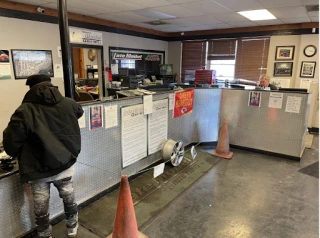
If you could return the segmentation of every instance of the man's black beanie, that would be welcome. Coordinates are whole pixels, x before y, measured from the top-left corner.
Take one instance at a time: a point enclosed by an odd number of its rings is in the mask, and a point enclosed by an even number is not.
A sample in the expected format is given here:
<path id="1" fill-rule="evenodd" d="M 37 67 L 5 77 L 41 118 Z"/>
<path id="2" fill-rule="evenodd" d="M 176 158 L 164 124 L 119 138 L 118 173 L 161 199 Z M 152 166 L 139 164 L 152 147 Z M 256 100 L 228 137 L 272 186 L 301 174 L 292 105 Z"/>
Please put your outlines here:
<path id="1" fill-rule="evenodd" d="M 26 86 L 27 85 L 31 88 L 35 85 L 39 83 L 46 82 L 51 82 L 51 78 L 49 76 L 42 74 L 36 74 L 38 75 L 33 75 L 28 77 L 26 82 Z"/>

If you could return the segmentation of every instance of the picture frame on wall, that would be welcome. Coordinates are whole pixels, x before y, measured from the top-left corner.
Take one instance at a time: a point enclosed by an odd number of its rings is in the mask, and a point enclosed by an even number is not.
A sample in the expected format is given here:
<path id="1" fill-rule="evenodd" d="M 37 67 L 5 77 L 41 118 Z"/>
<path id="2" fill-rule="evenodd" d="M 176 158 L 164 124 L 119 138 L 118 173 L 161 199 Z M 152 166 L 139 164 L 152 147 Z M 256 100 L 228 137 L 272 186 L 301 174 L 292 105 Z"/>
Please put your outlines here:
<path id="1" fill-rule="evenodd" d="M 274 65 L 274 76 L 277 77 L 281 77 L 292 76 L 293 62 L 275 62 Z"/>
<path id="2" fill-rule="evenodd" d="M 276 50 L 275 60 L 293 60 L 294 58 L 294 56 L 295 46 L 278 46 L 277 45 Z"/>
<path id="3" fill-rule="evenodd" d="M 302 61 L 301 65 L 300 76 L 302 78 L 314 78 L 315 74 L 316 62 L 314 61 Z"/>

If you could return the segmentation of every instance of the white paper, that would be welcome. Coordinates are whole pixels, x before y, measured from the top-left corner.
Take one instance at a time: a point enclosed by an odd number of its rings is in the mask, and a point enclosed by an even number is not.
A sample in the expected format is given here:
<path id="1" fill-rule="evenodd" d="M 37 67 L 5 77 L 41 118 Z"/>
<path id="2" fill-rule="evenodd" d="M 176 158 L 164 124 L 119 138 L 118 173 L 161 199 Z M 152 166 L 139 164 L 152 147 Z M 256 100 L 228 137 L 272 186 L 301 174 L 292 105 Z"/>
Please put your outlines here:
<path id="1" fill-rule="evenodd" d="M 121 108 L 121 134 L 122 156 L 122 162 L 123 168 L 127 166 L 134 163 L 147 156 L 147 116 L 144 115 L 144 108 L 142 103 L 138 105 L 130 106 Z"/>
<path id="2" fill-rule="evenodd" d="M 57 47 L 58 57 L 61 58 L 62 56 L 61 47 L 59 46 Z"/>
<path id="3" fill-rule="evenodd" d="M 105 122 L 106 128 L 110 128 L 118 126 L 118 105 L 113 105 L 111 106 L 105 106 Z"/>
<path id="4" fill-rule="evenodd" d="M 162 163 L 154 167 L 154 175 L 153 173 L 154 178 L 158 177 L 160 175 L 164 172 L 165 163 Z"/>
<path id="5" fill-rule="evenodd" d="M 0 79 L 11 79 L 11 70 L 10 63 L 1 63 L 0 66 Z"/>
<path id="6" fill-rule="evenodd" d="M 154 153 L 162 149 L 163 148 L 163 144 L 166 140 L 168 136 L 168 99 L 164 99 L 162 100 L 154 101 L 153 104 L 153 113 L 148 116 L 148 153 L 149 155 Z"/>
<path id="7" fill-rule="evenodd" d="M 196 146 L 192 146 L 191 151 L 191 155 L 193 159 L 195 159 L 197 155 L 197 153 L 195 147 Z"/>
<path id="8" fill-rule="evenodd" d="M 269 98 L 269 108 L 276 108 L 280 109 L 282 108 L 283 98 L 283 93 L 272 93 L 271 91 Z"/>
<path id="9" fill-rule="evenodd" d="M 62 77 L 63 77 L 63 73 L 62 64 L 55 64 L 54 67 L 55 77 L 59 78 Z"/>
<path id="10" fill-rule="evenodd" d="M 298 113 L 300 112 L 301 101 L 302 99 L 301 97 L 289 96 L 287 98 L 287 102 L 285 112 Z"/>
<path id="11" fill-rule="evenodd" d="M 174 108 L 174 94 L 169 94 L 169 110 L 173 110 Z"/>
<path id="12" fill-rule="evenodd" d="M 111 70 L 112 74 L 119 74 L 118 68 L 118 64 L 111 64 Z"/>
<path id="13" fill-rule="evenodd" d="M 316 83 L 317 85 L 318 81 L 317 79 L 312 79 L 311 82 L 312 84 Z"/>
<path id="14" fill-rule="evenodd" d="M 278 88 L 290 88 L 290 80 L 292 79 L 288 78 L 271 78 L 270 81 L 270 83 L 274 85 Z"/>
<path id="15" fill-rule="evenodd" d="M 150 114 L 153 112 L 153 96 L 151 95 L 144 95 L 143 98 L 144 113 L 145 115 Z"/>
<path id="16" fill-rule="evenodd" d="M 85 128 L 86 127 L 86 123 L 85 116 L 86 118 L 86 113 L 84 112 L 81 118 L 78 119 L 79 127 L 81 128 Z"/>
<path id="17" fill-rule="evenodd" d="M 309 79 L 301 79 L 300 86 L 300 88 L 305 89 L 307 89 L 309 91 L 310 90 L 310 86 L 311 80 Z"/>

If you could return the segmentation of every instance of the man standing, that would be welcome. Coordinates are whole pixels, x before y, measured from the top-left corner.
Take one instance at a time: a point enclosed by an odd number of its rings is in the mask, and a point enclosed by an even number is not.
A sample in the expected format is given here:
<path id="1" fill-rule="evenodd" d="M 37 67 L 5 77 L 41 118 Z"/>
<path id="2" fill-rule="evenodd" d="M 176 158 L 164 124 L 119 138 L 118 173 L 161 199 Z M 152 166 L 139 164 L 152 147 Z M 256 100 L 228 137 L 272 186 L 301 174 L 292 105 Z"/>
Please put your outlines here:
<path id="1" fill-rule="evenodd" d="M 270 77 L 264 74 L 262 75 L 261 75 L 258 82 L 257 81 L 257 86 L 263 87 L 264 88 L 269 87 L 271 91 L 272 90 L 277 90 L 277 87 L 275 85 L 271 84 L 270 83 Z"/>
<path id="2" fill-rule="evenodd" d="M 51 232 L 51 227 L 49 223 L 49 211 L 50 189 L 51 182 L 58 189 L 59 195 L 63 200 L 67 223 L 67 231 L 68 237 L 75 237 L 77 233 L 78 221 L 77 205 L 75 199 L 72 178 L 74 170 L 74 165 L 81 149 L 81 138 L 78 120 L 83 114 L 82 107 L 72 99 L 64 97 L 60 94 L 58 88 L 51 84 L 51 79 L 46 75 L 33 75 L 28 78 L 26 82 L 30 89 L 26 94 L 22 103 L 14 113 L 11 118 L 8 126 L 3 133 L 3 142 L 4 148 L 7 154 L 14 157 L 18 157 L 20 177 L 23 183 L 28 182 L 31 186 L 34 202 L 34 209 L 36 221 L 38 237 L 48 238 L 52 237 Z"/>

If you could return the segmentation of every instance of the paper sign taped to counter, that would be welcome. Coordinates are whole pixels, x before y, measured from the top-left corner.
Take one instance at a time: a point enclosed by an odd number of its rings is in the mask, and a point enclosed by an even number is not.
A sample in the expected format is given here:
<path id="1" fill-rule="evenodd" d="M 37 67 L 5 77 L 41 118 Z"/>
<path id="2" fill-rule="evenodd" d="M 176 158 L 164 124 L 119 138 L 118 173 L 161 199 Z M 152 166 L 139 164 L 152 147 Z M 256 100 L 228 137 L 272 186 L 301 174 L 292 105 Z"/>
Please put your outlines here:
<path id="1" fill-rule="evenodd" d="M 283 98 L 283 93 L 276 93 L 270 92 L 269 100 L 269 104 L 268 107 L 271 108 L 275 108 L 280 109 L 282 108 Z"/>
<path id="2" fill-rule="evenodd" d="M 143 96 L 143 97 L 144 113 L 145 115 L 150 114 L 153 112 L 153 96 L 151 95 L 147 95 Z"/>
<path id="3" fill-rule="evenodd" d="M 153 173 L 154 178 L 158 177 L 160 175 L 164 172 L 165 163 L 162 163 L 154 167 L 154 175 Z"/>
<path id="4" fill-rule="evenodd" d="M 302 99 L 302 97 L 288 96 L 287 98 L 287 102 L 285 112 L 298 113 L 300 112 L 301 103 Z"/>
<path id="5" fill-rule="evenodd" d="M 85 110 L 81 118 L 78 119 L 79 127 L 81 128 L 85 128 L 86 126 L 86 120 L 85 119 L 86 115 Z"/>
<path id="6" fill-rule="evenodd" d="M 118 105 L 114 105 L 110 106 L 105 106 L 105 128 L 110 128 L 118 126 Z"/>
<path id="7" fill-rule="evenodd" d="M 174 94 L 169 94 L 169 110 L 173 110 L 174 108 Z"/>

